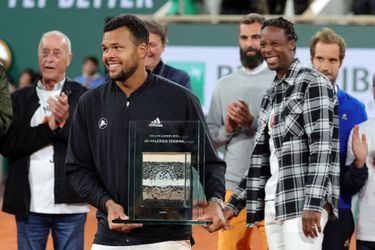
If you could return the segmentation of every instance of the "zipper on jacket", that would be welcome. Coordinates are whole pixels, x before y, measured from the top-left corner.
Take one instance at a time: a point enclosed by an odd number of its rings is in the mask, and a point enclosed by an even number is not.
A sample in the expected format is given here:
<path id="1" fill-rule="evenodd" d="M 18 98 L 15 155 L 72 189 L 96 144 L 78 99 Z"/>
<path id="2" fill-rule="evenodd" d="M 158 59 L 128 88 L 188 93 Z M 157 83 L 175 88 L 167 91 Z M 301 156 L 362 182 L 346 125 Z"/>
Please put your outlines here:
<path id="1" fill-rule="evenodd" d="M 129 110 L 130 102 L 129 97 L 126 97 L 126 110 Z"/>

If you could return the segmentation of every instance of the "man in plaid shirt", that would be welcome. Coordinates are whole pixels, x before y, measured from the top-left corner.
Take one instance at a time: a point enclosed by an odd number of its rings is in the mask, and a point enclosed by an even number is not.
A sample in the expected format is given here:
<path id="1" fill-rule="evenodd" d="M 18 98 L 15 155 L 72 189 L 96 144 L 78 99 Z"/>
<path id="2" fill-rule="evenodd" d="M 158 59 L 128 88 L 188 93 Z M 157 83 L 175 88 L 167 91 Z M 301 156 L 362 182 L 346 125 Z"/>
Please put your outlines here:
<path id="1" fill-rule="evenodd" d="M 313 69 L 303 66 L 295 56 L 297 36 L 292 23 L 282 18 L 267 20 L 263 25 L 261 35 L 261 52 L 270 69 L 277 72 L 272 86 L 267 92 L 263 99 L 259 116 L 258 129 L 254 149 L 251 157 L 249 170 L 226 205 L 225 216 L 228 221 L 246 206 L 247 210 L 247 223 L 249 227 L 256 225 L 260 221 L 265 219 L 268 247 L 272 249 L 320 249 L 323 238 L 322 232 L 329 216 L 337 217 L 337 209 L 339 193 L 339 148 L 338 125 L 338 110 L 336 94 L 330 82 L 325 76 Z M 229 228 L 228 224 L 225 229 Z"/>

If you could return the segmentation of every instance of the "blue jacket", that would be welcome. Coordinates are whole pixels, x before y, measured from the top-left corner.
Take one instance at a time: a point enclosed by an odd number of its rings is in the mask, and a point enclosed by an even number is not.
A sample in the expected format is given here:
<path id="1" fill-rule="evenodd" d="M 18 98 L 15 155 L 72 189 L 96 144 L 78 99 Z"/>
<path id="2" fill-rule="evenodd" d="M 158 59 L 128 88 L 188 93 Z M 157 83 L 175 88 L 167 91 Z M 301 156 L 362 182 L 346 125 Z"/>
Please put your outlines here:
<path id="1" fill-rule="evenodd" d="M 88 79 L 86 76 L 82 75 L 78 76 L 79 77 L 74 78 L 74 81 L 76 81 L 87 88 L 92 89 L 97 87 L 105 83 L 106 81 L 106 77 L 101 75 L 97 74 L 95 78 Z"/>
<path id="2" fill-rule="evenodd" d="M 161 59 L 160 61 L 153 71 L 154 74 L 161 76 L 176 83 L 190 90 L 192 90 L 192 86 L 191 84 L 189 75 L 185 71 L 177 69 L 173 67 L 163 63 Z"/>
<path id="3" fill-rule="evenodd" d="M 365 110 L 365 106 L 358 100 L 344 91 L 339 88 L 337 94 L 339 105 L 339 128 L 340 150 L 340 186 L 339 209 L 349 209 L 351 206 L 351 196 L 357 192 L 358 192 L 357 188 L 353 187 L 353 180 L 363 179 L 361 177 L 366 169 L 358 169 L 353 166 L 345 166 L 347 149 L 347 144 L 350 133 L 354 126 L 363 122 L 367 120 L 367 115 Z"/>

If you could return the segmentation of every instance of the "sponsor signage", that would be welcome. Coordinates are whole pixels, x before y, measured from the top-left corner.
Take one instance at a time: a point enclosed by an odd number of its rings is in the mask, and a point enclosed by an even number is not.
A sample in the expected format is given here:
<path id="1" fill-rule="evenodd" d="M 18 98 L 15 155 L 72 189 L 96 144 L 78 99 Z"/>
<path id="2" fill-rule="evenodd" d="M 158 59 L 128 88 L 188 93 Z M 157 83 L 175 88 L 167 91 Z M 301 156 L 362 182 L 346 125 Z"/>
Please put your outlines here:
<path id="1" fill-rule="evenodd" d="M 191 78 L 194 92 L 200 99 L 205 113 L 208 112 L 212 94 L 217 80 L 222 77 L 231 73 L 240 67 L 239 52 L 239 47 L 219 47 L 187 46 L 168 46 L 163 55 L 164 60 L 178 68 L 188 71 Z M 375 117 L 375 104 L 372 93 L 372 77 L 375 71 L 375 63 L 372 58 L 375 58 L 375 49 L 371 48 L 348 48 L 346 52 L 345 58 L 337 79 L 338 86 L 357 98 L 365 104 L 367 113 L 369 117 Z M 297 57 L 306 65 L 311 66 L 309 48 L 304 47 L 302 48 L 297 48 Z"/>
<path id="2" fill-rule="evenodd" d="M 161 7 L 165 1 L 157 0 L 5 0 L 7 8 L 12 9 L 81 9 L 127 9 L 142 10 L 143 14 L 150 13 L 154 13 L 157 9 Z"/>

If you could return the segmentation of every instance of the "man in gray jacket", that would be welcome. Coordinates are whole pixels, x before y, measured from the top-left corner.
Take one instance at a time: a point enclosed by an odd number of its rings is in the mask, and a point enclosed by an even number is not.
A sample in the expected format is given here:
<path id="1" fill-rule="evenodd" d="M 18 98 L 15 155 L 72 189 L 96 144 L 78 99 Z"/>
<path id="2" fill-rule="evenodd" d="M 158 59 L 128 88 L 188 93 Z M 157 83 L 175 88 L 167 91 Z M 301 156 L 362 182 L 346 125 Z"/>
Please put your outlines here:
<path id="1" fill-rule="evenodd" d="M 255 14 L 249 14 L 240 21 L 239 30 L 239 34 L 240 56 L 242 67 L 230 75 L 222 78 L 216 84 L 207 119 L 207 123 L 216 148 L 225 146 L 225 160 L 227 164 L 226 178 L 226 199 L 229 198 L 249 166 L 250 156 L 254 144 L 257 125 L 257 118 L 262 97 L 271 84 L 276 74 L 269 70 L 260 53 L 260 32 L 264 19 L 261 15 Z M 234 250 L 240 248 L 247 249 L 251 249 L 251 235 L 254 229 L 246 227 L 246 212 L 244 209 L 238 216 L 231 221 L 232 229 L 227 231 L 219 231 L 218 250 Z M 263 224 L 258 227 L 262 234 L 263 248 L 266 249 L 266 243 Z"/>

